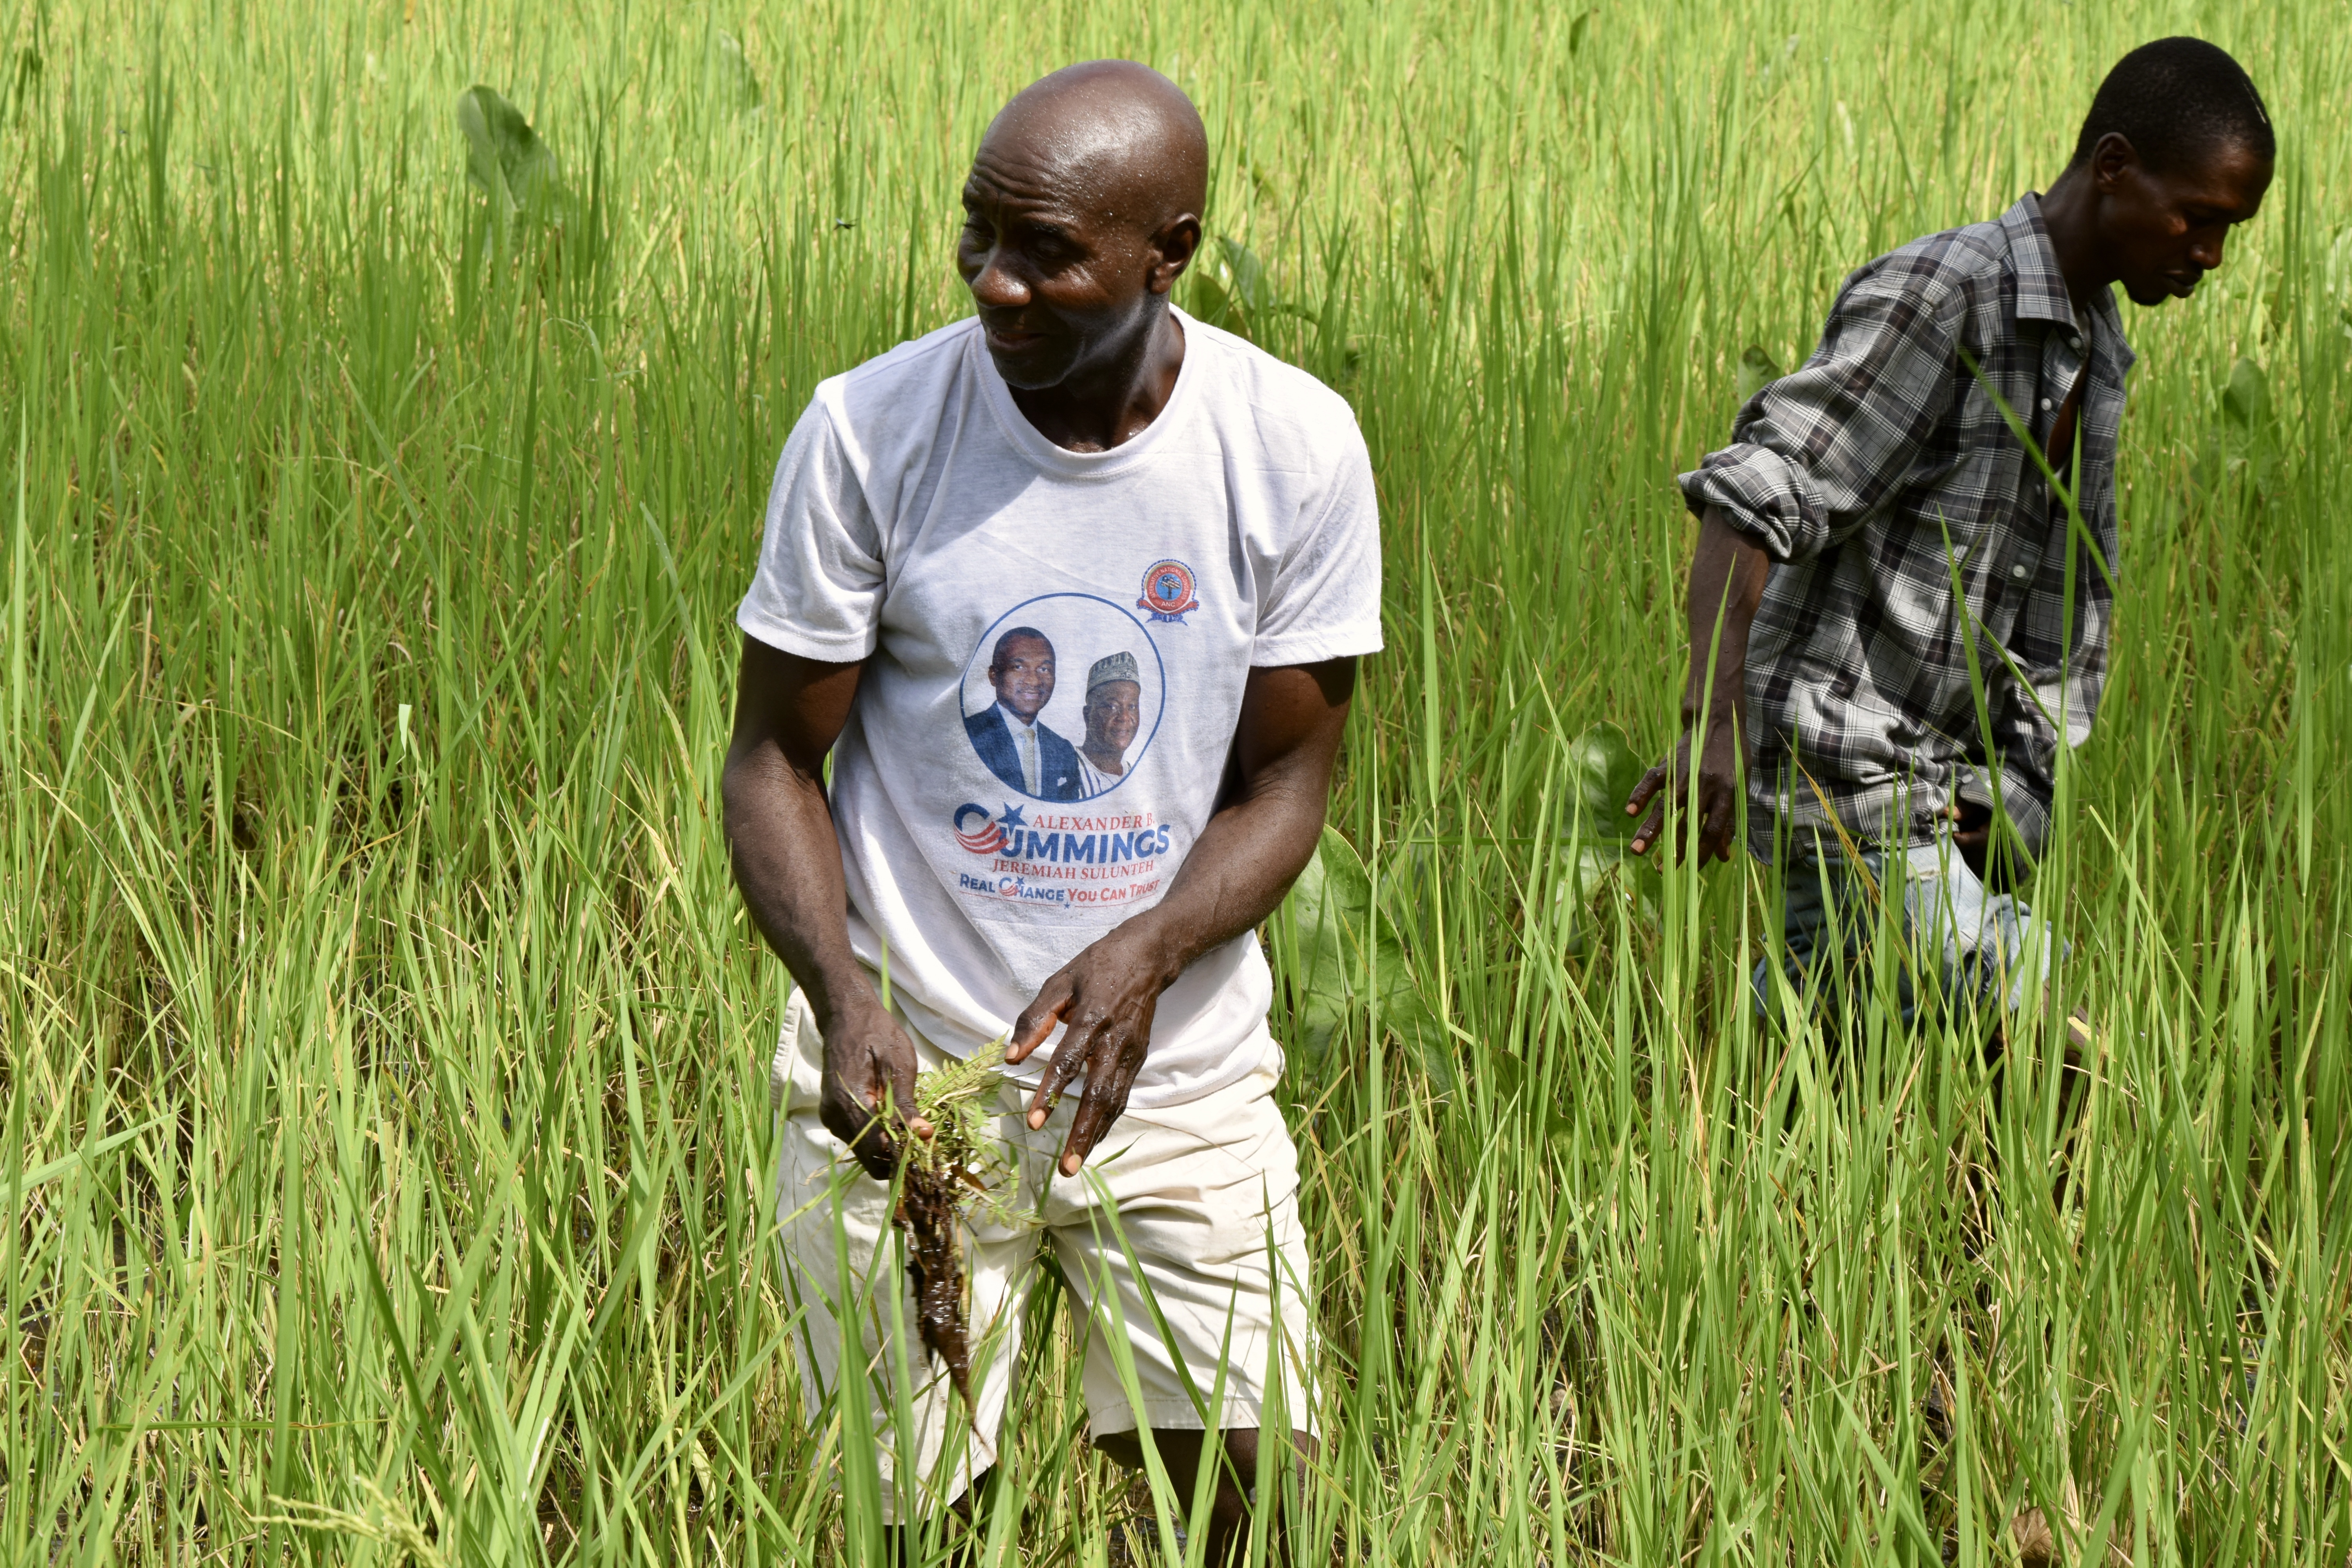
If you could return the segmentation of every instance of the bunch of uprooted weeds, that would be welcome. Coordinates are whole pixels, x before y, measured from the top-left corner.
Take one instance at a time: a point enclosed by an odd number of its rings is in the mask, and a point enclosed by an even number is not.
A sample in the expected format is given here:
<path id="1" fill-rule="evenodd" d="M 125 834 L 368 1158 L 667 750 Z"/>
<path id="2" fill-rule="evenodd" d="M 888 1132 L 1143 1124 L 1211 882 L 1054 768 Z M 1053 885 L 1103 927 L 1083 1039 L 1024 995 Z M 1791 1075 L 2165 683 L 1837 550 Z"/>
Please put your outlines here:
<path id="1" fill-rule="evenodd" d="M 984 1049 L 925 1072 L 917 1080 L 915 1115 L 931 1125 L 931 1138 L 905 1137 L 899 1201 L 893 1221 L 908 1240 L 908 1268 L 917 1303 L 919 1330 L 923 1344 L 943 1363 L 952 1385 L 971 1411 L 969 1331 L 959 1226 L 974 1206 L 999 1202 L 988 1190 L 987 1177 L 1002 1164 L 986 1133 L 1003 1077 L 992 1063 L 992 1052 Z"/>

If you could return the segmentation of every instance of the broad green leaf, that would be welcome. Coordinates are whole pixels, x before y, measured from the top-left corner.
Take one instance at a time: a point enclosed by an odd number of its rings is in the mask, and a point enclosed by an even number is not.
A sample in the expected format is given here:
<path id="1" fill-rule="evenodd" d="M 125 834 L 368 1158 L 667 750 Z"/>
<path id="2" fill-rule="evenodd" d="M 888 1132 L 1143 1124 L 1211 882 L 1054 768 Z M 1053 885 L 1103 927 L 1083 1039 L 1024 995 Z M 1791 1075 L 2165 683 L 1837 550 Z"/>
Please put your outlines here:
<path id="1" fill-rule="evenodd" d="M 1297 1044 L 1311 1058 L 1320 1058 L 1351 1010 L 1378 1005 L 1381 1026 L 1423 1047 L 1426 1054 L 1443 1062 L 1440 1030 L 1413 978 L 1393 921 L 1384 910 L 1375 919 L 1371 877 L 1362 859 L 1342 834 L 1326 825 L 1317 851 L 1293 887 L 1284 909 L 1291 942 L 1289 973 L 1294 1011 L 1300 1031 Z"/>
<path id="2" fill-rule="evenodd" d="M 2241 356 L 2233 363 L 2221 398 L 2225 417 L 2243 430 L 2251 432 L 2267 425 L 2271 408 L 2271 399 L 2266 374 L 2252 359 Z"/>
<path id="3" fill-rule="evenodd" d="M 1635 752 L 1623 731 L 1615 724 L 1601 723 L 1588 728 L 1570 743 L 1569 753 L 1574 795 L 1570 810 L 1581 809 L 1584 837 L 1630 838 L 1640 819 L 1624 815 L 1625 802 L 1652 763 Z"/>
<path id="4" fill-rule="evenodd" d="M 460 96 L 457 108 L 457 123 L 468 144 L 467 176 L 488 195 L 495 208 L 502 216 L 535 210 L 554 193 L 558 179 L 553 152 L 541 140 L 520 110 L 492 88 L 478 84 Z"/>
<path id="5" fill-rule="evenodd" d="M 1739 403 L 1743 405 L 1771 382 L 1778 380 L 1783 373 L 1763 348 L 1751 344 L 1741 354 L 1737 374 L 1737 385 Z"/>
<path id="6" fill-rule="evenodd" d="M 1195 314 L 1203 321 L 1254 341 L 1265 317 L 1276 310 L 1262 262 L 1247 247 L 1228 237 L 1219 237 L 1214 247 L 1206 248 L 1192 276 L 1192 298 Z"/>
<path id="7" fill-rule="evenodd" d="M 1570 862 L 1556 896 L 1573 900 L 1580 911 L 1612 879 L 1621 882 L 1637 914 L 1646 918 L 1654 913 L 1658 872 L 1651 861 L 1630 854 L 1630 841 L 1642 818 L 1624 813 L 1626 800 L 1650 765 L 1616 725 L 1602 722 L 1588 728 L 1569 744 L 1571 795 L 1566 811 L 1559 853 Z M 1580 948 L 1587 933 L 1580 929 L 1570 940 L 1571 952 Z"/>
<path id="8" fill-rule="evenodd" d="M 720 106 L 729 113 L 743 113 L 758 109 L 763 101 L 760 83 L 747 58 L 740 40 L 722 29 L 714 34 L 710 53 L 710 79 Z"/>
<path id="9" fill-rule="evenodd" d="M 1218 246 L 1228 294 L 1240 307 L 1251 312 L 1262 312 L 1271 308 L 1272 300 L 1268 290 L 1263 264 L 1247 247 L 1229 237 L 1220 237 Z"/>

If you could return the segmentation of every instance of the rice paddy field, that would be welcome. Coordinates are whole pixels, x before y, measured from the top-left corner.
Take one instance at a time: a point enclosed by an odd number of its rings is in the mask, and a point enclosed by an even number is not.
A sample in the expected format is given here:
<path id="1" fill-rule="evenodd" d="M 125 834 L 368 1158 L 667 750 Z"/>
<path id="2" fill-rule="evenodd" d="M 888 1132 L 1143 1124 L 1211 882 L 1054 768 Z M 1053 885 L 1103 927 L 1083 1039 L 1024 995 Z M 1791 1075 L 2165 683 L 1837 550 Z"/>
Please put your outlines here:
<path id="1" fill-rule="evenodd" d="M 1207 263 L 1179 297 L 1341 387 L 1360 413 L 1382 491 L 1389 651 L 1367 668 L 1321 861 L 1269 936 L 1319 1282 L 1321 1452 L 1293 1500 L 1296 1554 L 1378 1563 L 2345 1563 L 2352 1548 L 2352 1089 L 2346 1077 L 2352 583 L 2338 512 L 2352 441 L 2352 19 L 2342 4 L 1361 4 L 528 6 L 480 0 L 30 2 L 0 16 L 0 1558 L 9 1563 L 828 1563 L 873 1558 L 872 1461 L 833 1413 L 804 1420 L 767 1194 L 774 1155 L 764 1067 L 790 984 L 740 914 L 718 821 L 740 594 L 778 448 L 815 381 L 965 310 L 950 266 L 961 173 L 993 108 L 1054 65 L 1118 54 L 1166 69 L 1201 103 L 1215 149 Z M 2051 1003 L 2094 1017 L 2105 1041 L 2071 1152 L 2047 1045 L 2023 1027 L 1997 1084 L 1964 1021 L 1903 1029 L 1877 990 L 1833 1031 L 1760 1028 L 1743 997 L 1780 895 L 1762 866 L 1634 872 L 1622 865 L 1611 724 L 1646 757 L 1675 734 L 1689 523 L 1670 478 L 1723 438 L 1747 378 L 1801 360 L 1844 271 L 1914 234 L 1993 215 L 2056 175 L 2099 74 L 2130 45 L 2188 30 L 2238 52 L 2273 107 L 2283 154 L 2269 205 L 2192 302 L 2137 310 L 2114 679 L 2031 895 L 2073 945 Z M 1181 1561 L 1178 1500 L 1134 1486 L 1087 1448 L 1070 1314 L 1039 1315 L 980 1549 L 992 1564 Z"/>

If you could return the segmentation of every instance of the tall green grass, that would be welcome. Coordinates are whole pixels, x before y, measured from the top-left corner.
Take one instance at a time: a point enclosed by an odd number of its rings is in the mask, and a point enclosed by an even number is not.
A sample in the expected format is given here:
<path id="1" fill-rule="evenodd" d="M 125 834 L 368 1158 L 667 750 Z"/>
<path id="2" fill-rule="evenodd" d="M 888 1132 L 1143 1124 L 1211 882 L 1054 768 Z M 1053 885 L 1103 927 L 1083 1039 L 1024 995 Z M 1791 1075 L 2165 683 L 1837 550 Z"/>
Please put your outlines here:
<path id="1" fill-rule="evenodd" d="M 1211 230 L 1247 249 L 1190 296 L 1347 391 L 1370 438 L 1385 513 L 1390 651 L 1369 669 L 1333 814 L 1367 870 L 1344 982 L 1277 921 L 1295 1102 L 1324 1326 L 1324 1449 L 1303 1489 L 1304 1535 L 1370 1562 L 2005 1562 L 2030 1506 L 2153 1562 L 2342 1563 L 2352 1546 L 2345 875 L 2352 585 L 2332 515 L 2347 485 L 2352 51 L 2340 6 L 2154 5 L 1322 5 L 539 8 L 464 1 L 34 4 L 0 18 L 0 1012 L 5 1097 L 0 1555 L 9 1562 L 834 1562 L 868 1531 L 834 1496 L 843 1425 L 803 1421 L 767 1197 L 772 1141 L 762 1068 L 788 984 L 739 913 L 716 816 L 740 593 L 775 452 L 814 382 L 962 310 L 949 267 L 956 181 L 993 106 L 1054 64 L 1121 53 L 1166 68 L 1200 100 L 1216 148 Z M 2053 1073 L 2029 1041 L 1995 1092 L 1966 1041 L 1866 1013 L 1847 1053 L 1758 1029 L 1743 994 L 1778 894 L 1760 868 L 1612 874 L 1573 737 L 1607 720 L 1658 750 L 1673 734 L 1686 521 L 1669 481 L 1726 432 L 1743 348 L 1795 363 L 1844 269 L 1919 231 L 1988 216 L 2055 174 L 2098 73 L 2131 43 L 2188 29 L 2241 52 L 2278 115 L 2282 171 L 2268 208 L 2194 303 L 2137 312 L 2115 679 L 2034 895 L 2074 946 L 2059 984 L 2109 1040 L 2062 1204 Z M 1134 1500 L 1088 1450 L 1066 1313 L 1041 1315 L 991 1538 L 1002 1562 L 1101 1563 Z M 505 225 L 471 183 L 455 105 L 478 82 L 510 98 L 556 157 L 559 187 Z M 2264 395 L 2222 403 L 2242 358 Z"/>

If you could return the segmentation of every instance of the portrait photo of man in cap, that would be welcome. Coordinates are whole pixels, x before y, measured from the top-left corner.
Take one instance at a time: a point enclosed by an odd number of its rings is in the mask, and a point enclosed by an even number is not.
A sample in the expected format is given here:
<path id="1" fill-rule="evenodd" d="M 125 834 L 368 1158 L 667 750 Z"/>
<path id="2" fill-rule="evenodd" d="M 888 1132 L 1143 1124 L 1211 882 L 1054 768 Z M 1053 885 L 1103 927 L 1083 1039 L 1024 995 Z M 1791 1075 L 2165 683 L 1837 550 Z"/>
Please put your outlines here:
<path id="1" fill-rule="evenodd" d="M 1090 797 L 1105 793 L 1121 782 L 1126 771 L 1125 752 L 1139 732 L 1141 706 L 1141 689 L 1138 661 L 1131 652 L 1120 651 L 1098 659 L 1089 668 L 1084 709 L 1085 738 L 1079 750 L 1080 796 Z"/>

